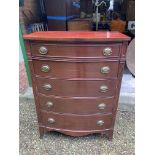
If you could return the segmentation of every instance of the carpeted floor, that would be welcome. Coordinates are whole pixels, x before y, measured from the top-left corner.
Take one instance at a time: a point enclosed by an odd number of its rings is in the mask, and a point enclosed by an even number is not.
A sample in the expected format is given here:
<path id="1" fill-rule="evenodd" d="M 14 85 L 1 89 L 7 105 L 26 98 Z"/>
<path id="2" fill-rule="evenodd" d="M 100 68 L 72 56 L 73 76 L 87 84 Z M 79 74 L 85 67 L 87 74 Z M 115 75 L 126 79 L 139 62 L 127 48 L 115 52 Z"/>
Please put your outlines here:
<path id="1" fill-rule="evenodd" d="M 24 99 L 20 99 L 20 151 L 20 155 L 134 155 L 134 113 L 132 112 L 122 112 L 118 111 L 117 116 L 116 124 L 115 125 L 114 138 L 112 142 L 109 141 L 103 136 L 96 134 L 83 137 L 78 137 L 78 138 L 67 136 L 64 135 L 56 132 L 52 132 L 45 134 L 43 139 L 40 139 L 39 136 L 35 109 L 34 102 L 33 100 Z"/>

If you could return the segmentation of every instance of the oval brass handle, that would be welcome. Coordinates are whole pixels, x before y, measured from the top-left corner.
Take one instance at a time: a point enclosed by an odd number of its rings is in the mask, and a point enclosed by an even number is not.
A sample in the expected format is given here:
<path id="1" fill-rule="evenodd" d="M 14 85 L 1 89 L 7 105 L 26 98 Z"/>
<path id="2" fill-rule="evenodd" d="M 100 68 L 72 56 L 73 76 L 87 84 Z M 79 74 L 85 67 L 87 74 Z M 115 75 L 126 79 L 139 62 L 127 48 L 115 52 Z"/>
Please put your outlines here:
<path id="1" fill-rule="evenodd" d="M 52 124 L 56 122 L 55 121 L 53 118 L 48 118 L 48 123 Z"/>
<path id="2" fill-rule="evenodd" d="M 43 86 L 44 90 L 48 90 L 47 91 L 52 89 L 52 86 L 49 84 L 44 84 Z"/>
<path id="3" fill-rule="evenodd" d="M 103 126 L 104 122 L 103 120 L 99 120 L 98 122 L 97 120 L 97 125 L 99 126 Z"/>
<path id="4" fill-rule="evenodd" d="M 46 104 L 48 108 L 51 108 L 53 106 L 53 102 L 48 101 Z"/>
<path id="5" fill-rule="evenodd" d="M 108 86 L 104 85 L 102 85 L 101 87 L 100 85 L 100 90 L 101 92 L 105 92 L 108 91 Z"/>
<path id="6" fill-rule="evenodd" d="M 43 55 L 47 54 L 48 50 L 46 47 L 43 46 L 39 48 L 39 53 Z"/>
<path id="7" fill-rule="evenodd" d="M 98 105 L 98 108 L 101 110 L 105 109 L 106 105 L 107 104 L 102 103 Z"/>
<path id="8" fill-rule="evenodd" d="M 112 53 L 112 49 L 109 47 L 108 47 L 103 50 L 103 54 L 106 56 L 110 56 Z"/>
<path id="9" fill-rule="evenodd" d="M 101 73 L 106 74 L 110 72 L 110 67 L 109 66 L 105 66 L 101 68 Z"/>
<path id="10" fill-rule="evenodd" d="M 41 70 L 43 72 L 48 72 L 50 69 L 51 68 L 47 65 L 42 65 Z"/>

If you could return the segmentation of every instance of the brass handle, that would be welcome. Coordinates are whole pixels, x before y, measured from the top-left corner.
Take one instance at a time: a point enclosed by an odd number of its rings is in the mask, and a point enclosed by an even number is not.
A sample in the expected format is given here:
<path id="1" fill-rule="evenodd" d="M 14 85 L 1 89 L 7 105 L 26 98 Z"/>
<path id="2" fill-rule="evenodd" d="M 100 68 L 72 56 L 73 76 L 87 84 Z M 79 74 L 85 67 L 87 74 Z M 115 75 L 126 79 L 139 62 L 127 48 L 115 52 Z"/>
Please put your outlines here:
<path id="1" fill-rule="evenodd" d="M 48 101 L 46 104 L 48 108 L 51 108 L 53 106 L 53 102 Z"/>
<path id="2" fill-rule="evenodd" d="M 43 46 L 39 48 L 39 53 L 43 55 L 47 54 L 48 50 L 46 47 Z"/>
<path id="3" fill-rule="evenodd" d="M 98 105 L 98 108 L 101 110 L 105 109 L 106 105 L 107 104 L 102 103 Z"/>
<path id="4" fill-rule="evenodd" d="M 98 122 L 97 120 L 97 125 L 99 126 L 103 126 L 104 122 L 103 120 L 99 120 Z"/>
<path id="5" fill-rule="evenodd" d="M 52 124 L 56 122 L 55 121 L 53 118 L 48 118 L 48 123 Z"/>
<path id="6" fill-rule="evenodd" d="M 109 66 L 105 66 L 101 68 L 101 73 L 106 74 L 110 72 L 110 67 Z"/>
<path id="7" fill-rule="evenodd" d="M 50 69 L 51 68 L 47 65 L 42 65 L 41 70 L 43 72 L 48 72 Z"/>
<path id="8" fill-rule="evenodd" d="M 52 86 L 49 84 L 44 84 L 43 86 L 44 90 L 47 90 L 48 91 L 52 89 Z"/>
<path id="9" fill-rule="evenodd" d="M 104 85 L 102 85 L 101 87 L 100 85 L 100 90 L 101 92 L 105 92 L 108 91 L 108 86 Z"/>
<path id="10" fill-rule="evenodd" d="M 103 50 L 103 54 L 106 56 L 110 56 L 112 53 L 112 49 L 109 47 L 108 47 Z"/>

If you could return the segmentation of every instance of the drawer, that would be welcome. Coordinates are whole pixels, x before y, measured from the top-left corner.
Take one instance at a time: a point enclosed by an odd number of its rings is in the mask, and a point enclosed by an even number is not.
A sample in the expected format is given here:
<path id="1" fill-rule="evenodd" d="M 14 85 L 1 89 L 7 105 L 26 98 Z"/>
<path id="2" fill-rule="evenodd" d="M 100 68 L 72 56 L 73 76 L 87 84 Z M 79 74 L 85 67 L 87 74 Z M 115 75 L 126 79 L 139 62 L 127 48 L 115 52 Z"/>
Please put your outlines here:
<path id="1" fill-rule="evenodd" d="M 90 62 L 73 61 L 66 60 L 66 61 L 61 60 L 59 61 L 40 60 L 33 60 L 34 71 L 36 75 L 42 76 L 43 77 L 47 77 L 66 78 L 108 78 L 108 77 L 112 78 L 116 78 L 117 76 L 118 69 L 119 65 L 119 62 L 117 61 L 109 61 L 97 60 Z"/>
<path id="2" fill-rule="evenodd" d="M 52 96 L 48 97 L 43 95 L 39 95 L 39 100 L 40 106 L 42 110 L 50 111 L 60 113 L 64 113 L 81 114 L 85 114 L 102 113 L 112 113 L 113 107 L 115 102 L 114 98 L 78 98 L 68 98 L 54 97 Z"/>
<path id="3" fill-rule="evenodd" d="M 55 57 L 72 58 L 100 58 L 115 57 L 119 57 L 120 55 L 120 48 L 121 44 L 84 44 L 56 44 L 38 43 L 33 43 L 32 45 L 31 43 L 31 48 L 32 56 L 42 56 Z"/>
<path id="4" fill-rule="evenodd" d="M 52 79 L 40 78 L 36 78 L 37 88 L 40 93 L 47 95 L 64 96 L 68 96 L 73 97 L 71 96 L 84 97 L 103 96 L 115 96 L 116 84 L 115 80 L 86 80 L 68 79 L 64 80 Z"/>
<path id="5" fill-rule="evenodd" d="M 61 114 L 57 114 L 55 113 L 42 111 L 41 113 L 42 117 L 42 124 L 47 127 L 55 128 L 60 129 L 77 130 L 100 130 L 107 129 L 111 128 L 112 119 L 112 115 L 105 115 L 101 114 L 91 115 L 73 115 Z"/>

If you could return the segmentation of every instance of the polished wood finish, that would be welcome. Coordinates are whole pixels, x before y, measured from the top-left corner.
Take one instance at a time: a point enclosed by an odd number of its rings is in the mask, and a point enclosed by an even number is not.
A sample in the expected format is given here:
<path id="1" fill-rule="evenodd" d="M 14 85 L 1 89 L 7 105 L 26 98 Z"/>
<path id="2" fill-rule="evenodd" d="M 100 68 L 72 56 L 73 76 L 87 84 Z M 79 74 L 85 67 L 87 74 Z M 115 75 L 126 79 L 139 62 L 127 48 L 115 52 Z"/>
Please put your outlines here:
<path id="1" fill-rule="evenodd" d="M 101 130 L 101 131 L 108 128 L 111 128 L 112 116 L 111 114 L 107 114 L 105 115 L 101 114 L 89 115 L 81 115 L 63 114 L 57 114 L 52 112 L 48 112 L 42 111 L 41 116 L 42 114 L 42 117 L 43 125 L 48 127 L 60 129 L 76 130 L 82 131 L 97 130 Z M 96 123 L 101 120 L 104 122 L 103 125 L 100 126 Z M 55 122 L 53 123 L 48 122 L 48 119 L 51 118 L 55 120 Z"/>
<path id="2" fill-rule="evenodd" d="M 34 94 L 39 127 L 40 137 L 42 137 L 47 131 L 57 131 L 72 136 L 81 136 L 96 133 L 106 134 L 110 140 L 112 140 L 118 102 L 122 76 L 125 62 L 126 51 L 128 43 L 129 37 L 126 36 L 117 32 L 38 32 L 30 34 L 24 36 L 31 74 L 33 90 Z M 109 53 L 104 54 L 106 48 Z M 40 52 L 40 48 L 43 50 Z"/>
<path id="3" fill-rule="evenodd" d="M 50 96 L 42 95 L 44 94 L 39 94 L 38 100 L 40 105 L 41 109 L 47 111 L 52 111 L 58 113 L 63 113 L 78 114 L 82 115 L 96 113 L 112 113 L 114 102 L 115 104 L 115 100 L 114 97 L 102 98 L 104 97 L 93 97 L 89 98 L 75 97 L 68 97 Z M 52 102 L 53 104 L 53 106 L 48 106 L 48 102 Z M 105 107 L 103 108 L 98 107 L 102 104 L 105 104 Z"/>
<path id="4" fill-rule="evenodd" d="M 43 94 L 59 96 L 71 96 L 80 97 L 78 96 L 85 97 L 91 97 L 102 96 L 104 97 L 109 96 L 113 96 L 115 93 L 117 85 L 115 80 L 98 80 L 96 79 L 92 80 L 88 79 L 83 80 L 69 79 L 64 80 L 58 79 L 52 79 L 46 78 L 48 79 L 42 78 L 36 78 L 37 87 L 38 91 L 39 92 Z M 108 88 L 109 89 L 105 92 L 101 92 L 100 88 L 102 85 L 106 85 Z M 44 89 L 44 85 L 47 85 L 45 84 L 50 84 L 52 88 L 49 90 Z"/>
<path id="5" fill-rule="evenodd" d="M 113 41 L 120 42 L 125 41 L 129 41 L 130 39 L 130 37 L 128 37 L 125 35 L 118 32 L 82 32 L 60 31 L 53 31 L 55 32 L 50 31 L 47 31 L 43 32 L 35 32 L 31 34 L 27 34 L 22 37 L 27 40 L 48 41 L 56 41 L 56 42 L 60 41 L 64 42 L 69 41 L 76 41 L 74 42 L 81 41 L 79 42 L 84 41 L 102 42 Z"/>
<path id="6" fill-rule="evenodd" d="M 55 60 L 46 60 L 46 63 L 45 60 L 33 60 L 34 71 L 36 75 L 43 77 L 62 78 L 103 78 L 117 78 L 117 74 L 119 66 L 119 61 L 105 61 L 101 60 L 89 61 L 76 61 L 78 60 L 70 61 L 72 60 L 68 61 L 63 60 L 59 61 Z M 46 72 L 41 69 L 44 67 L 45 67 L 48 66 L 49 70 Z M 109 70 L 110 71 L 104 72 L 104 68 L 108 66 Z M 63 67 L 63 71 L 62 69 Z M 102 70 L 103 68 L 103 72 Z"/>
<path id="7" fill-rule="evenodd" d="M 120 43 L 116 44 L 98 44 L 100 45 L 92 44 L 58 44 L 40 43 L 35 43 L 31 45 L 32 51 L 32 55 L 35 56 L 49 57 L 64 58 L 69 58 L 67 57 L 74 58 L 109 58 L 113 57 L 114 58 L 118 58 L 120 55 L 120 51 L 121 45 Z M 112 54 L 108 56 L 105 56 L 103 52 L 105 48 L 111 48 L 112 50 Z M 47 54 L 43 55 L 42 56 L 39 52 L 40 47 L 44 47 L 47 48 L 48 51 Z"/>

